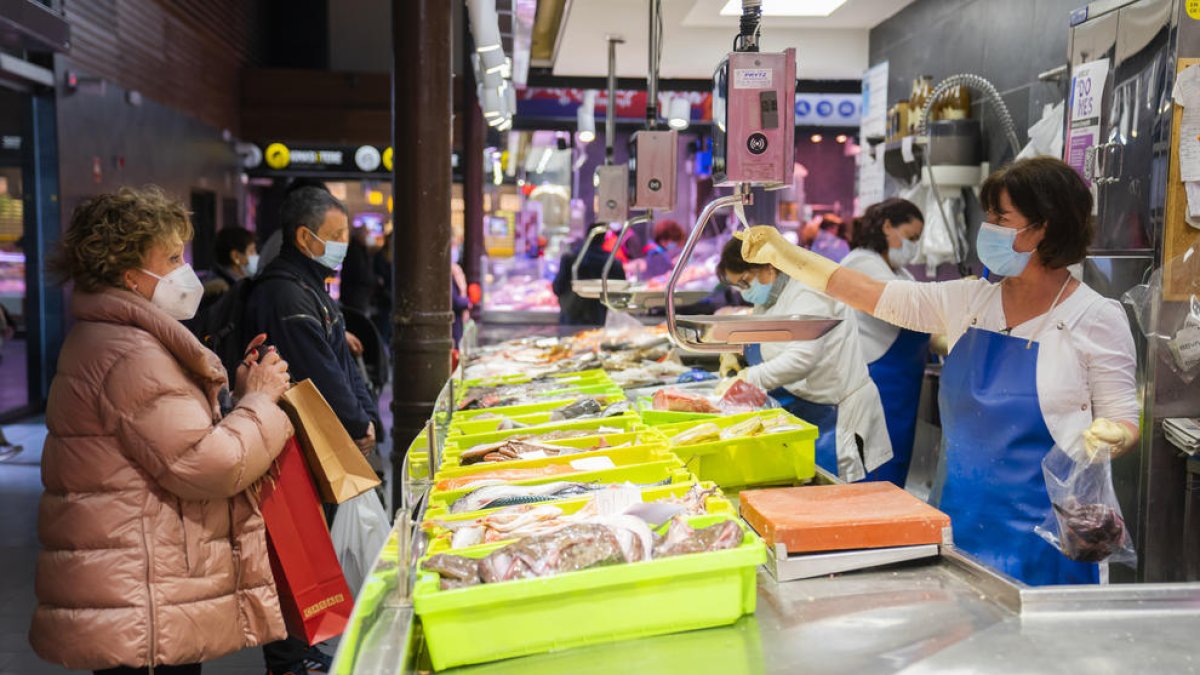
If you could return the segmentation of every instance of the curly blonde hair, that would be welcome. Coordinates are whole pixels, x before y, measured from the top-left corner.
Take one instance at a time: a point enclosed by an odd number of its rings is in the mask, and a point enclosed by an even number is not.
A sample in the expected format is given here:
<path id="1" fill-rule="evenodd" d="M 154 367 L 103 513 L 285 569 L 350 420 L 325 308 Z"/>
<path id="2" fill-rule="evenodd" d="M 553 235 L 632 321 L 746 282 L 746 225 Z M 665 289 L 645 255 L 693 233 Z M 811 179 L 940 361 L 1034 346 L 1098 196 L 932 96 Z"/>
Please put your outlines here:
<path id="1" fill-rule="evenodd" d="M 177 240 L 185 243 L 191 240 L 193 231 L 188 212 L 181 203 L 167 196 L 161 188 L 152 185 L 139 189 L 123 188 L 114 194 L 101 194 L 86 200 L 75 209 L 50 268 L 62 281 L 73 281 L 77 289 L 86 292 L 97 292 L 108 287 L 123 287 L 122 278 L 125 272 L 142 266 L 147 251 L 156 244 L 170 245 Z"/>

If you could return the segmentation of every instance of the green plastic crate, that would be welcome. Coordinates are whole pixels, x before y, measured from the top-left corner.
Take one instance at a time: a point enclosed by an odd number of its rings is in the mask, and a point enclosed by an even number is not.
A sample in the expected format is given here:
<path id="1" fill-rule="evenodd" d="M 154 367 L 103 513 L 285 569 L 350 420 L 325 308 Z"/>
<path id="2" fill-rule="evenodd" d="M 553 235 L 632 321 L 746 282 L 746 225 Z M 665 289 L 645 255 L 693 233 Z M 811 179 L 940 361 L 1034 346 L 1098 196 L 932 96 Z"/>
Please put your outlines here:
<path id="1" fill-rule="evenodd" d="M 510 481 L 511 485 L 536 485 L 559 481 L 608 484 L 628 482 L 643 486 L 652 486 L 660 483 L 667 484 L 691 481 L 692 477 L 677 456 L 667 451 L 660 459 L 645 463 L 595 471 L 581 472 L 563 475 L 544 476 L 528 480 Z M 429 508 L 448 508 L 458 499 L 468 493 L 470 489 L 440 490 L 435 487 L 431 492 L 428 500 Z"/>
<path id="2" fill-rule="evenodd" d="M 437 573 L 421 571 L 413 593 L 414 610 L 421 620 L 432 664 L 436 670 L 556 650 L 732 624 L 745 614 L 753 614 L 756 604 L 756 567 L 766 561 L 765 546 L 757 536 L 743 525 L 744 539 L 739 548 L 575 571 L 545 578 L 527 579 L 442 591 Z M 732 517 L 726 514 L 690 518 L 694 527 L 704 527 Z M 492 544 L 458 552 L 479 559 L 502 545 Z"/>
<path id="3" fill-rule="evenodd" d="M 635 445 L 652 444 L 667 445 L 665 438 L 658 431 L 639 425 L 635 425 L 628 429 L 618 429 L 610 432 L 601 432 L 599 428 L 582 430 L 597 432 L 584 436 L 546 441 L 530 441 L 554 446 L 580 448 L 593 445 L 601 439 L 605 440 L 609 447 L 629 443 Z M 514 435 L 521 435 L 521 430 L 473 436 L 461 436 L 448 439 L 443 449 L 445 462 L 449 463 L 452 459 L 456 461 L 462 452 L 481 444 L 491 444 L 500 442 Z"/>
<path id="4" fill-rule="evenodd" d="M 773 409 L 684 423 L 653 427 L 665 435 L 669 441 L 679 433 L 703 424 L 713 423 L 723 429 L 755 416 L 770 419 L 785 417 L 788 424 L 802 426 L 797 430 L 759 435 L 754 437 L 715 441 L 683 446 L 672 444 L 671 449 L 701 481 L 711 481 L 724 488 L 790 483 L 808 481 L 815 475 L 815 441 L 818 435 L 816 427 L 780 409 Z"/>
<path id="5" fill-rule="evenodd" d="M 407 454 L 409 465 L 409 477 L 413 479 L 424 479 L 429 477 L 428 444 L 428 433 L 423 431 L 411 442 L 407 450 Z"/>
<path id="6" fill-rule="evenodd" d="M 604 369 L 591 369 L 569 373 L 557 373 L 546 376 L 547 379 L 554 379 L 573 384 L 604 382 L 612 382 L 611 378 Z M 532 376 L 525 374 L 515 374 L 513 375 L 466 380 L 456 385 L 464 388 L 478 386 L 497 386 L 509 384 L 522 384 L 534 380 Z"/>
<path id="7" fill-rule="evenodd" d="M 556 387 L 530 393 L 526 395 L 532 398 L 551 398 L 556 399 L 566 397 L 576 397 L 584 395 L 592 395 L 605 394 L 615 390 L 624 392 L 617 385 L 610 380 L 577 384 L 563 384 Z M 465 390 L 455 389 L 455 400 L 456 408 L 464 398 Z"/>
<path id="8" fill-rule="evenodd" d="M 465 420 L 451 427 L 448 440 L 457 443 L 466 443 L 470 446 L 489 441 L 488 439 L 502 440 L 510 435 L 525 433 L 541 433 L 558 430 L 593 429 L 604 427 L 627 429 L 632 429 L 642 424 L 642 418 L 632 410 L 609 418 L 594 418 L 551 421 L 549 412 L 534 413 L 506 418 L 529 426 L 503 431 L 496 430 L 503 419 Z M 470 437 L 465 441 L 461 440 L 463 436 Z"/>
<path id="9" fill-rule="evenodd" d="M 605 398 L 609 403 L 625 400 L 624 392 L 618 388 L 605 388 L 605 391 L 582 393 L 561 398 L 533 403 L 469 410 L 457 411 L 453 413 L 451 424 L 452 426 L 461 420 L 472 419 L 486 413 L 493 413 L 505 416 L 513 416 L 528 413 L 549 412 L 567 405 L 575 401 L 580 395 L 592 395 L 598 398 Z"/>
<path id="10" fill-rule="evenodd" d="M 487 510 L 458 514 L 442 514 L 431 518 L 428 513 L 422 527 L 431 535 L 427 552 L 431 554 L 451 551 L 450 547 L 452 532 L 440 524 L 474 520 L 487 514 Z M 670 498 L 681 498 L 696 485 L 694 483 L 679 484 L 642 489 L 642 501 L 648 503 Z M 737 508 L 713 483 L 702 483 L 699 487 L 716 489 L 715 493 L 707 498 L 705 503 L 708 514 L 724 514 L 737 515 Z M 592 499 L 591 495 L 575 498 L 544 503 L 560 508 L 566 515 L 574 514 L 587 505 Z"/>

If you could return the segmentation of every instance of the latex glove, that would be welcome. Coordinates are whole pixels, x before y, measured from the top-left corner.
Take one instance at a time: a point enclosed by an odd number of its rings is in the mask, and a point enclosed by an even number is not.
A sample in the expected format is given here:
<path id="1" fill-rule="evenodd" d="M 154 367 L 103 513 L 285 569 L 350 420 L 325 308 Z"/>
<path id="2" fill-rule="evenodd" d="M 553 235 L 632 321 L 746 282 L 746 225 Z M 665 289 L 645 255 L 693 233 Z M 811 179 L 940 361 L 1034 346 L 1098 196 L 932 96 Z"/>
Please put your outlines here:
<path id="1" fill-rule="evenodd" d="M 743 370 L 737 354 L 732 352 L 723 352 L 720 357 L 720 363 L 718 373 L 720 377 L 725 378 L 738 373 Z"/>
<path id="2" fill-rule="evenodd" d="M 769 264 L 803 284 L 822 293 L 826 291 L 829 279 L 840 268 L 838 264 L 818 254 L 792 244 L 774 227 L 760 225 L 735 233 L 734 236 L 742 240 L 741 254 L 745 261 L 756 264 Z"/>
<path id="3" fill-rule="evenodd" d="M 930 339 L 930 350 L 935 354 L 941 356 L 948 356 L 949 352 L 948 337 L 944 335 L 932 335 Z"/>
<path id="4" fill-rule="evenodd" d="M 1090 459 L 1094 461 L 1100 458 L 1109 457 L 1115 458 L 1124 454 L 1132 448 L 1134 439 L 1132 431 L 1126 425 L 1104 418 L 1096 418 L 1083 434 L 1083 439 Z"/>
<path id="5" fill-rule="evenodd" d="M 728 391 L 732 387 L 734 383 L 740 380 L 744 380 L 744 371 L 738 373 L 735 377 L 725 378 L 716 386 L 713 392 L 713 395 L 718 398 L 722 398 Z"/>

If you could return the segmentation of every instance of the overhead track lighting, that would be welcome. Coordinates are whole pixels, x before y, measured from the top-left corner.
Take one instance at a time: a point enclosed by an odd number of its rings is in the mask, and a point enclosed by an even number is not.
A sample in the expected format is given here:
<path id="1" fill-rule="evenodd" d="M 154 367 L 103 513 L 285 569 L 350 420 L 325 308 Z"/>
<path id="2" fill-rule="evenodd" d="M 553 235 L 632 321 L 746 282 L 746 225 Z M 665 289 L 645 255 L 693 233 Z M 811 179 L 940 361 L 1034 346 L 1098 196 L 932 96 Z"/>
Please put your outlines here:
<path id="1" fill-rule="evenodd" d="M 582 103 L 577 110 L 577 135 L 579 140 L 584 143 L 591 143 L 595 138 L 595 107 L 596 91 L 588 90 L 584 94 Z"/>
<path id="2" fill-rule="evenodd" d="M 668 126 L 672 129 L 679 131 L 687 129 L 690 124 L 691 108 L 691 102 L 684 96 L 675 96 L 670 101 L 668 105 Z"/>

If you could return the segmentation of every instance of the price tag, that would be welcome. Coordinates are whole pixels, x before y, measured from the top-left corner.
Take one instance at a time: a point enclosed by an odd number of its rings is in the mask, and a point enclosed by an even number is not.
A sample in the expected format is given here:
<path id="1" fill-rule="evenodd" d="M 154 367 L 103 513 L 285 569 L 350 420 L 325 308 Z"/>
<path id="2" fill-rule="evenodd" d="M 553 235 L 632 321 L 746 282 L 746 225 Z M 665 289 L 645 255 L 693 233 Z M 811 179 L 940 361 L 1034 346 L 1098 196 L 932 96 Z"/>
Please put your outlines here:
<path id="1" fill-rule="evenodd" d="M 592 457 L 577 459 L 570 462 L 570 466 L 578 471 L 597 471 L 617 468 L 612 459 L 606 456 L 598 456 Z"/>

